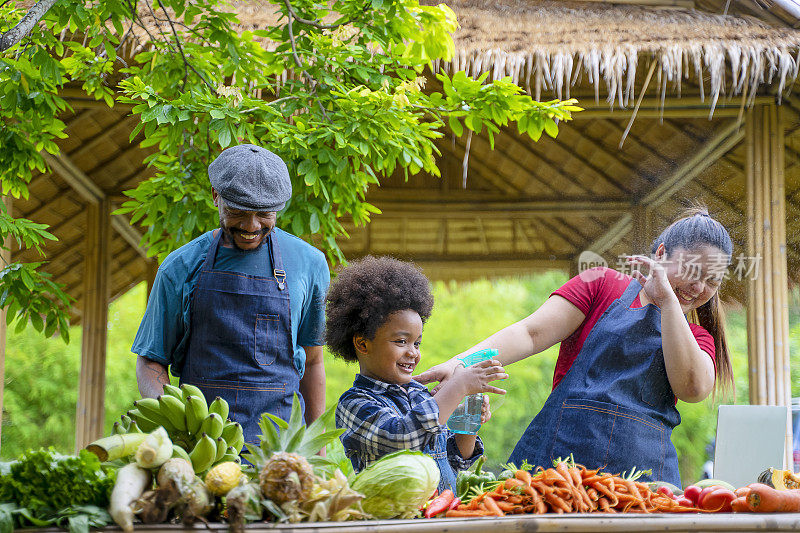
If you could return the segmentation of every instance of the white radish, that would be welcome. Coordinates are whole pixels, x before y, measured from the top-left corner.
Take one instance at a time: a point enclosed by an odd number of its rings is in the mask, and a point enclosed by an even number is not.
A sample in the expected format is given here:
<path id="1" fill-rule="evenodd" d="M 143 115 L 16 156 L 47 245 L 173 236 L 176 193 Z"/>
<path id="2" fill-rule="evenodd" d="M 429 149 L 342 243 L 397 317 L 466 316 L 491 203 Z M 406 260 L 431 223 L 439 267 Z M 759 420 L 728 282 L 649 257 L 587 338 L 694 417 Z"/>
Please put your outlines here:
<path id="1" fill-rule="evenodd" d="M 136 463 L 131 463 L 118 470 L 116 481 L 110 498 L 109 513 L 114 520 L 125 532 L 129 533 L 133 531 L 133 520 L 134 516 L 132 505 L 144 492 L 151 484 L 151 475 L 149 471 L 140 467 Z"/>
<path id="2" fill-rule="evenodd" d="M 166 431 L 163 427 L 159 427 L 147 435 L 136 451 L 135 456 L 136 463 L 143 468 L 157 468 L 171 458 L 173 451 L 173 445 Z"/>

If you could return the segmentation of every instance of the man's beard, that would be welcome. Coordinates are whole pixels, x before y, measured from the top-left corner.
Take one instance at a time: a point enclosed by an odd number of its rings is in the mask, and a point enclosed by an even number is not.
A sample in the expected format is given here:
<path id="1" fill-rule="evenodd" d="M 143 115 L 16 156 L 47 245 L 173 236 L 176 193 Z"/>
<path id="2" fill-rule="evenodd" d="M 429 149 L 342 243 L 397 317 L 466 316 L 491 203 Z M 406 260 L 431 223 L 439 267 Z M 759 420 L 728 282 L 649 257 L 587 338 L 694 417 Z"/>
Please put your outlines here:
<path id="1" fill-rule="evenodd" d="M 227 228 L 221 225 L 220 227 L 228 241 L 237 249 L 244 252 L 250 252 L 258 250 L 263 246 L 266 241 L 265 237 L 270 233 L 272 228 L 264 228 L 259 232 L 260 236 L 259 244 L 256 248 L 250 249 L 244 249 L 239 246 L 234 238 L 235 233 L 241 234 L 252 233 L 243 231 L 237 228 Z"/>

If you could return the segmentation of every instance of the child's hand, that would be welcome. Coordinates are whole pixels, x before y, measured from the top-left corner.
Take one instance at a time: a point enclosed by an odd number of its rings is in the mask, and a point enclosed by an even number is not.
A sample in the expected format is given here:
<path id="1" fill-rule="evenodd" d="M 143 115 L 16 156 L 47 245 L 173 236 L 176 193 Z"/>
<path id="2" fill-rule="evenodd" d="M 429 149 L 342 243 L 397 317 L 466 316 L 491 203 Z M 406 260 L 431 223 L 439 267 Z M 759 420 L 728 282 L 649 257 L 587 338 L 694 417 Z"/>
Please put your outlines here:
<path id="1" fill-rule="evenodd" d="M 488 395 L 483 395 L 483 401 L 481 413 L 481 424 L 484 424 L 491 418 L 490 403 Z"/>
<path id="2" fill-rule="evenodd" d="M 457 366 L 451 378 L 462 384 L 464 395 L 470 394 L 485 393 L 505 394 L 507 392 L 488 383 L 497 380 L 509 378 L 498 360 L 488 360 L 465 368 L 461 365 Z"/>

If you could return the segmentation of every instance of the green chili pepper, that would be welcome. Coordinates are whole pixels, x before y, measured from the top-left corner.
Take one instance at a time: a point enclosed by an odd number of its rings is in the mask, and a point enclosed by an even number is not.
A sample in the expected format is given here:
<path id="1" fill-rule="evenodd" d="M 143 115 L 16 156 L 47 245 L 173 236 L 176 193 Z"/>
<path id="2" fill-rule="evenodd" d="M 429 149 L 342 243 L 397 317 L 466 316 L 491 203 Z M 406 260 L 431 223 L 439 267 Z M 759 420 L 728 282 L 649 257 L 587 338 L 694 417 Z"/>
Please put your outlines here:
<path id="1" fill-rule="evenodd" d="M 459 472 L 456 480 L 457 496 L 463 500 L 469 490 L 473 487 L 477 487 L 492 482 L 496 481 L 495 475 L 491 472 L 483 472 L 481 469 L 486 459 L 486 456 L 481 456 L 470 469 Z"/>

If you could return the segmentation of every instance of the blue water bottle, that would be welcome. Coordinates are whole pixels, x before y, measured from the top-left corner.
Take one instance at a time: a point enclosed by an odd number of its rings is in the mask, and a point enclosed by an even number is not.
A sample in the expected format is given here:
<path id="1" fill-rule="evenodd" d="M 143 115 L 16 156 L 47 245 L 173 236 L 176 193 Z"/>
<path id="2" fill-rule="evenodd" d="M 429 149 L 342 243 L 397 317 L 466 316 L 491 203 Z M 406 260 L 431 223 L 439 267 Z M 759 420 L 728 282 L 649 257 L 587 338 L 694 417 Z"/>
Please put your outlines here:
<path id="1" fill-rule="evenodd" d="M 459 404 L 448 420 L 447 425 L 453 433 L 470 434 L 476 434 L 481 426 L 481 416 L 483 400 L 483 394 L 479 393 L 465 396 L 464 400 Z M 470 354 L 460 359 L 466 367 L 488 360 L 494 359 L 498 354 L 497 349 L 486 349 Z"/>

